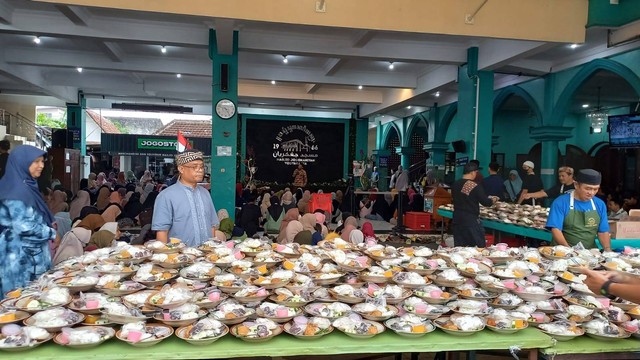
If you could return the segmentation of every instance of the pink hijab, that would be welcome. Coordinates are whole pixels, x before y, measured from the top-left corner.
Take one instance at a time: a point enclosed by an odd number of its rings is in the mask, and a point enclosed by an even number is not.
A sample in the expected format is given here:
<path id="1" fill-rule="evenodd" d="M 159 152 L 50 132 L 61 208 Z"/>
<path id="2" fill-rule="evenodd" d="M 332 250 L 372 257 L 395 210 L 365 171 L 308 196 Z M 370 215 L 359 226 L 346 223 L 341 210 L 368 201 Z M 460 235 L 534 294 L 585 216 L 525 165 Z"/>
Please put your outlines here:
<path id="1" fill-rule="evenodd" d="M 371 237 L 375 237 L 375 235 L 372 223 L 370 222 L 365 222 L 362 226 L 362 231 L 365 238 Z"/>

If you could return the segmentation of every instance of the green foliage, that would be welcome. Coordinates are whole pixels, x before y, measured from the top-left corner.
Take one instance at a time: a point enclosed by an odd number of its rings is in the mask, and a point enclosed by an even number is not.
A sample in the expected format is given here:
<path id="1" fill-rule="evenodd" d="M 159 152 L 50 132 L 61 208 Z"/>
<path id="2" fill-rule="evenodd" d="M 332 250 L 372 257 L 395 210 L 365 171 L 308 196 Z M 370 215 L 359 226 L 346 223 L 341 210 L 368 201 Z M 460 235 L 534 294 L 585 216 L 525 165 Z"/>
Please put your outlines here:
<path id="1" fill-rule="evenodd" d="M 63 128 L 63 129 L 67 127 L 66 121 L 63 119 L 56 119 L 49 117 L 45 114 L 43 113 L 39 113 L 38 115 L 37 113 L 36 123 L 37 125 L 42 126 L 53 128 Z"/>
<path id="2" fill-rule="evenodd" d="M 116 120 L 115 120 L 113 121 L 112 121 L 114 125 L 120 132 L 120 133 L 124 134 L 128 134 L 129 132 L 129 131 L 123 124 Z"/>

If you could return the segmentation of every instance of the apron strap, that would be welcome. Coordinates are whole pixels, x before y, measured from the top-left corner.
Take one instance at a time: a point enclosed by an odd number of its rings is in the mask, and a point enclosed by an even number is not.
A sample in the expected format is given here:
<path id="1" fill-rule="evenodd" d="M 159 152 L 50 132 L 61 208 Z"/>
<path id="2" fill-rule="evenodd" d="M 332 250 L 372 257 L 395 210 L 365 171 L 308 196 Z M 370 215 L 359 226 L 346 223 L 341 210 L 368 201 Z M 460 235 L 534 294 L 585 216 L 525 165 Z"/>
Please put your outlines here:
<path id="1" fill-rule="evenodd" d="M 565 193 L 564 192 L 564 184 L 561 184 L 560 193 L 561 194 Z"/>
<path id="2" fill-rule="evenodd" d="M 593 210 L 595 211 L 596 209 L 595 204 L 593 199 L 591 199 L 591 203 L 592 209 Z"/>
<path id="3" fill-rule="evenodd" d="M 570 198 L 570 202 L 569 207 L 570 205 L 569 209 L 571 210 L 574 210 L 574 195 L 575 194 L 571 193 Z M 592 201 L 593 203 L 593 200 Z"/>

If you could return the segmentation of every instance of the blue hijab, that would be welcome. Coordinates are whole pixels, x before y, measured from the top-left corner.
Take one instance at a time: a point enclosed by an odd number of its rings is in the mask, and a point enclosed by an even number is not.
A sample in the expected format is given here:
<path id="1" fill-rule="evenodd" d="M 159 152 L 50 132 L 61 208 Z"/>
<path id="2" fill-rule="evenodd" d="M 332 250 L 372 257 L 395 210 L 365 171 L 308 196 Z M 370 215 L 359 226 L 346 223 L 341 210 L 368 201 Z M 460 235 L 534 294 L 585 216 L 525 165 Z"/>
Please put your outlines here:
<path id="1" fill-rule="evenodd" d="M 45 222 L 50 226 L 55 222 L 54 216 L 50 212 L 39 190 L 36 179 L 30 175 L 29 168 L 33 161 L 41 156 L 45 156 L 46 152 L 30 145 L 20 145 L 13 149 L 9 155 L 4 176 L 0 180 L 0 201 L 5 200 L 20 200 L 28 207 L 32 207 L 42 215 Z"/>

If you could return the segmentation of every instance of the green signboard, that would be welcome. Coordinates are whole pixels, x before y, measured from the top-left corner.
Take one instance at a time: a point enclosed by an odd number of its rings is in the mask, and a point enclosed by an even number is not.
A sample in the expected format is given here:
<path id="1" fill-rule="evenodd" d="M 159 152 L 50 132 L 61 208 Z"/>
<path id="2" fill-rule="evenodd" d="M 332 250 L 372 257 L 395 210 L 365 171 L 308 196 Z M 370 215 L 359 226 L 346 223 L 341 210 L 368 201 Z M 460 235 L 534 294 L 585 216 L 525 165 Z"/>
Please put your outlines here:
<path id="1" fill-rule="evenodd" d="M 137 141 L 137 148 L 140 149 L 166 150 L 175 150 L 177 146 L 177 140 L 152 139 L 144 138 L 138 138 Z"/>

